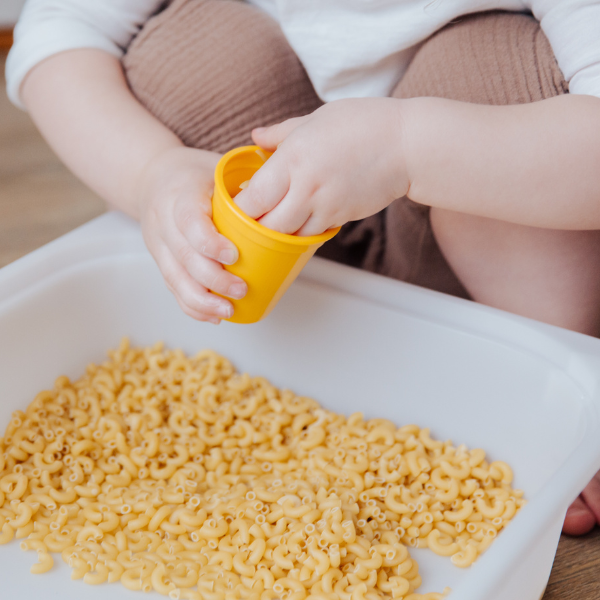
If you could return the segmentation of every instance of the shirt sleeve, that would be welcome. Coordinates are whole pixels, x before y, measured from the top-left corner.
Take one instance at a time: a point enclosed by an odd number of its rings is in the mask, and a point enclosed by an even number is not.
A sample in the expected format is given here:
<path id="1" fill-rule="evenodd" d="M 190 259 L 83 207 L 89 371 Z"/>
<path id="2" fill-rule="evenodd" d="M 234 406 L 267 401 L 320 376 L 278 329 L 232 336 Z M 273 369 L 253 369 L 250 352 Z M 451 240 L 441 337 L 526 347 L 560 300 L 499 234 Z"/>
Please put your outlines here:
<path id="1" fill-rule="evenodd" d="M 565 80 L 569 83 L 569 93 L 591 95 L 600 97 L 600 0 L 532 0 L 532 12 L 540 22 L 542 29 L 547 36 Z"/>
<path id="2" fill-rule="evenodd" d="M 14 31 L 14 43 L 9 53 L 6 65 L 7 92 L 10 99 L 17 107 L 24 108 L 19 93 L 21 84 L 28 72 L 41 61 L 55 54 L 68 50 L 83 48 L 93 48 L 103 50 L 119 58 L 145 21 L 160 8 L 164 0 L 27 0 Z"/>

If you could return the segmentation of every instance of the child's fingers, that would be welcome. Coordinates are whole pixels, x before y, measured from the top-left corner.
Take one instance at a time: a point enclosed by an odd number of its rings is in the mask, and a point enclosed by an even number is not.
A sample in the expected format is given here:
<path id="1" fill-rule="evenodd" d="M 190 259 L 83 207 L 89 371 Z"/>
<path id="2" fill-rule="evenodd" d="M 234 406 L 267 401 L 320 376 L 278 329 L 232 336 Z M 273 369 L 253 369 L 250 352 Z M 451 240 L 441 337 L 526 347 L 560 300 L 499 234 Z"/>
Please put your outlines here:
<path id="1" fill-rule="evenodd" d="M 293 234 L 300 230 L 311 217 L 311 206 L 307 199 L 307 191 L 294 187 L 289 190 L 284 199 L 275 206 L 276 207 L 259 219 L 259 222 L 266 227 L 273 230 L 288 234 Z"/>
<path id="2" fill-rule="evenodd" d="M 166 246 L 163 246 L 159 252 L 155 255 L 155 259 L 168 286 L 174 294 L 183 310 L 195 319 L 202 315 L 207 318 L 230 318 L 233 314 L 233 306 L 229 301 L 210 292 L 203 286 L 193 279 L 177 261 Z"/>
<path id="3" fill-rule="evenodd" d="M 235 245 L 224 236 L 218 233 L 210 217 L 202 209 L 198 201 L 194 198 L 188 198 L 177 203 L 174 214 L 175 222 L 179 230 L 194 249 L 206 257 L 224 264 L 234 264 L 239 257 L 239 253 Z"/>
<path id="4" fill-rule="evenodd" d="M 181 299 L 177 293 L 169 284 L 165 282 L 167 288 L 174 296 L 178 304 L 183 312 L 196 320 L 201 321 L 209 322 L 216 325 L 220 324 L 221 320 L 220 318 L 196 311 L 188 307 Z"/>
<path id="5" fill-rule="evenodd" d="M 165 232 L 164 240 L 175 259 L 193 280 L 213 292 L 235 298 L 241 298 L 247 293 L 247 286 L 243 280 L 224 270 L 220 264 L 198 253 L 188 242 L 178 229 L 172 228 Z"/>
<path id="6" fill-rule="evenodd" d="M 283 156 L 276 152 L 253 176 L 248 187 L 236 195 L 235 201 L 239 208 L 252 218 L 257 219 L 274 209 L 287 194 L 290 184 L 289 172 Z"/>
<path id="7" fill-rule="evenodd" d="M 322 216 L 313 213 L 297 231 L 296 234 L 300 236 L 308 236 L 319 235 L 336 226 L 333 224 L 324 220 Z"/>
<path id="8" fill-rule="evenodd" d="M 307 121 L 311 115 L 306 115 L 301 117 L 291 118 L 278 124 L 267 127 L 255 128 L 252 132 L 252 138 L 255 143 L 265 149 L 271 151 L 275 151 L 278 147 L 292 131 Z"/>

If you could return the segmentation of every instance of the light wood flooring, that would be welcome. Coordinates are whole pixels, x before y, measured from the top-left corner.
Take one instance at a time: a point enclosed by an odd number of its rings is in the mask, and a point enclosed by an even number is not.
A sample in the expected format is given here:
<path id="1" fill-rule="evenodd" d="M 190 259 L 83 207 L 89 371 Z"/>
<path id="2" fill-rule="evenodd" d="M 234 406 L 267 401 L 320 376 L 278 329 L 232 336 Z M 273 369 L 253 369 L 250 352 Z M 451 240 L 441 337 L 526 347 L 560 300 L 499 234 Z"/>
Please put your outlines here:
<path id="1" fill-rule="evenodd" d="M 104 203 L 69 172 L 45 142 L 26 113 L 12 106 L 5 93 L 4 68 L 6 53 L 2 52 L 0 56 L 0 69 L 2 73 L 0 80 L 0 267 L 9 263 L 97 216 L 105 210 Z"/>

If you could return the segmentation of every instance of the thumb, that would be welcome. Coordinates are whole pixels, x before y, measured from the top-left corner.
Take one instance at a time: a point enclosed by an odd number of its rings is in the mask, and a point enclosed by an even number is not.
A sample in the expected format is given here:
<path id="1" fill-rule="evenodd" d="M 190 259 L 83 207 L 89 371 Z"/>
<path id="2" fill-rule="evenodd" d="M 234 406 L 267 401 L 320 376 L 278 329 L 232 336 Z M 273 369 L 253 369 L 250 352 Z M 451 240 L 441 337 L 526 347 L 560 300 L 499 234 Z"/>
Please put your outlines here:
<path id="1" fill-rule="evenodd" d="M 310 115 L 300 117 L 292 118 L 277 124 L 267 127 L 260 127 L 252 130 L 252 138 L 255 143 L 266 150 L 273 152 L 286 139 L 288 135 L 298 127 L 307 121 Z"/>

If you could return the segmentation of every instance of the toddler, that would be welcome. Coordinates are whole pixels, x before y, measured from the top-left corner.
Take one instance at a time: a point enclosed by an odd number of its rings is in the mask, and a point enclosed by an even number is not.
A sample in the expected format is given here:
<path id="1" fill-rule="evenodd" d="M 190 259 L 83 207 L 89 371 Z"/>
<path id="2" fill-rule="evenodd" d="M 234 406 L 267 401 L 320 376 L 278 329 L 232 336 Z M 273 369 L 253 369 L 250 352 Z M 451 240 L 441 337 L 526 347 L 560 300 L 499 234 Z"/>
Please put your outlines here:
<path id="1" fill-rule="evenodd" d="M 600 2 L 596 0 L 202 0 L 28 0 L 15 32 L 15 42 L 7 62 L 8 93 L 15 104 L 27 109 L 49 143 L 78 176 L 112 205 L 140 220 L 145 242 L 182 309 L 191 317 L 217 324 L 233 312 L 228 298 L 243 298 L 247 285 L 221 268 L 237 260 L 237 248 L 213 228 L 210 203 L 215 165 L 223 151 L 251 142 L 276 152 L 237 198 L 240 208 L 267 226 L 283 232 L 310 236 L 341 225 L 343 230 L 321 250 L 329 258 L 591 335 L 600 334 Z M 573 534 L 588 532 L 600 518 L 600 480 L 597 476 L 570 508 L 563 530 Z"/>

